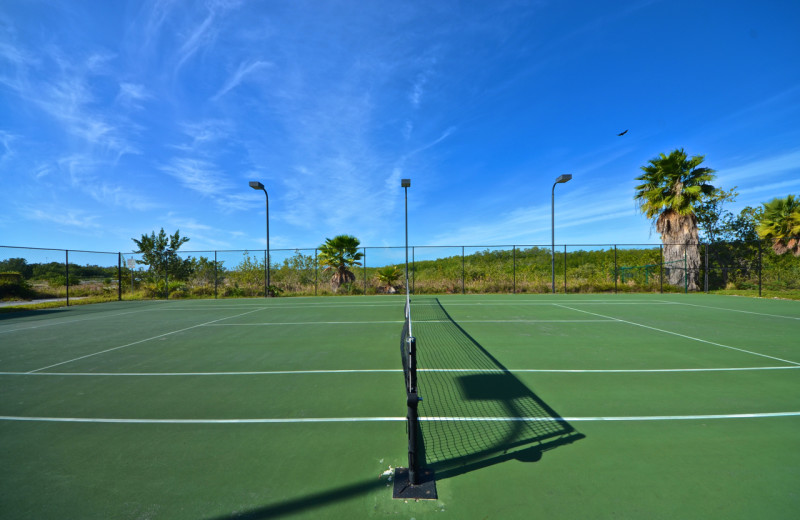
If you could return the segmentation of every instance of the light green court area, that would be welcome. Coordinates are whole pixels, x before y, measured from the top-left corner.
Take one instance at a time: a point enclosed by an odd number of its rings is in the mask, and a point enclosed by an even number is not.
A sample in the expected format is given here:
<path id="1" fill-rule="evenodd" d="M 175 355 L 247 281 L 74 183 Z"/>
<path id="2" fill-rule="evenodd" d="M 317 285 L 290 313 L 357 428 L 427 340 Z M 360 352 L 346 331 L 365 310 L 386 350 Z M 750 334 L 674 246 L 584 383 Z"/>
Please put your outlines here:
<path id="1" fill-rule="evenodd" d="M 366 297 L 120 302 L 0 315 L 0 465 L 0 519 L 81 519 L 450 518 L 454 519 L 575 518 L 796 518 L 800 501 L 800 302 L 705 295 L 476 295 L 412 296 L 413 331 L 418 340 L 421 431 L 426 465 L 436 471 L 438 500 L 422 501 L 393 500 L 389 468 L 407 465 L 406 408 L 400 349 L 404 297 Z"/>

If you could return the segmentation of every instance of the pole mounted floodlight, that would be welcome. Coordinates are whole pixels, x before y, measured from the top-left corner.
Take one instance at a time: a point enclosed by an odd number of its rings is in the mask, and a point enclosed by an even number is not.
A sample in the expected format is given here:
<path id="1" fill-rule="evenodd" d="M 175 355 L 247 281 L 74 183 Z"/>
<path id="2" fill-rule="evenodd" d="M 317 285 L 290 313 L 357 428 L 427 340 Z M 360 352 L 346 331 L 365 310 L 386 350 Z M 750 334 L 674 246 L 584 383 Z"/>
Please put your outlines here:
<path id="1" fill-rule="evenodd" d="M 555 181 L 552 188 L 551 201 L 551 273 L 552 293 L 555 294 L 555 282 L 554 259 L 555 254 L 554 249 L 555 242 L 554 237 L 554 191 L 557 184 L 569 182 L 572 178 L 572 174 L 565 174 L 559 176 Z"/>
<path id="2" fill-rule="evenodd" d="M 265 193 L 266 201 L 266 247 L 265 270 L 265 287 L 264 289 L 265 297 L 268 297 L 269 293 L 270 277 L 270 271 L 269 222 L 269 203 L 268 194 L 263 184 L 257 181 L 250 181 L 249 186 L 256 190 L 261 190 Z"/>

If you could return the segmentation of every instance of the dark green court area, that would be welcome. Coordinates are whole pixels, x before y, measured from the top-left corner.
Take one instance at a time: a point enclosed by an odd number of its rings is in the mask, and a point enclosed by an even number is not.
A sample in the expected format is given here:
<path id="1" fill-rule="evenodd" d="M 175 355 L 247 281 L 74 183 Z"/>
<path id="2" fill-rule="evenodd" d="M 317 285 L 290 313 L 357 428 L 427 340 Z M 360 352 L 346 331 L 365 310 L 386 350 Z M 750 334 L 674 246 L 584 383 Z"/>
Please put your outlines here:
<path id="1" fill-rule="evenodd" d="M 459 519 L 666 518 L 796 518 L 800 501 L 800 302 L 697 294 L 509 295 L 412 296 L 412 321 L 418 352 L 422 452 L 426 466 L 435 472 L 438 500 L 392 500 L 391 469 L 407 465 L 406 408 L 400 346 L 405 298 L 389 296 L 116 302 L 0 315 L 0 465 L 0 519 L 83 519 L 446 518 Z"/>

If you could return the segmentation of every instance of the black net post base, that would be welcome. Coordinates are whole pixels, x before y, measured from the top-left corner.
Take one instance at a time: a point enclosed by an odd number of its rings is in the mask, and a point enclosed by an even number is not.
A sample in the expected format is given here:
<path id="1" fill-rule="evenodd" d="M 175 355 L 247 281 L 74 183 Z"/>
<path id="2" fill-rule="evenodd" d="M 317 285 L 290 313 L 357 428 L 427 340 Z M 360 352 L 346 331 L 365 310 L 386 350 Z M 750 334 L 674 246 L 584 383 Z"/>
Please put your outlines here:
<path id="1" fill-rule="evenodd" d="M 434 500 L 438 498 L 433 470 L 424 468 L 421 472 L 418 485 L 411 485 L 409 481 L 409 473 L 407 468 L 398 467 L 395 471 L 394 480 L 393 499 Z"/>

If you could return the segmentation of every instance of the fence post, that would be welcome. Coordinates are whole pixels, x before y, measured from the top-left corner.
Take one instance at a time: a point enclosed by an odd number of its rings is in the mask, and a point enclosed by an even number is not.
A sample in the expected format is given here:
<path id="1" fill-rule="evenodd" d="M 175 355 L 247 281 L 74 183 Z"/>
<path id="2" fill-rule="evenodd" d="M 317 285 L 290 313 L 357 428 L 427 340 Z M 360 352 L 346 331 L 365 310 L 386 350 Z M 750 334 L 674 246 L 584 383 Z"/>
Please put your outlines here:
<path id="1" fill-rule="evenodd" d="M 364 282 L 364 295 L 368 294 L 367 293 L 367 272 L 366 251 L 366 247 L 364 247 L 363 250 L 363 256 L 364 260 L 363 264 Z"/>
<path id="2" fill-rule="evenodd" d="M 704 243 L 705 257 L 705 264 L 704 283 L 705 293 L 708 294 L 709 290 L 708 282 L 709 280 L 709 266 L 708 247 L 708 243 Z"/>
<path id="3" fill-rule="evenodd" d="M 69 306 L 69 285 L 70 287 L 69 278 L 69 263 L 68 250 L 65 250 L 65 262 L 66 272 L 65 270 L 66 276 L 66 305 Z"/>
<path id="4" fill-rule="evenodd" d="M 465 252 L 464 254 L 465 249 L 463 245 L 462 248 L 462 294 L 465 294 Z"/>
<path id="5" fill-rule="evenodd" d="M 762 244 L 761 240 L 758 241 L 759 255 L 759 261 L 758 268 L 759 282 L 758 286 L 759 288 L 759 297 L 763 296 L 762 295 L 762 264 L 763 260 L 762 249 Z"/>
<path id="6" fill-rule="evenodd" d="M 118 301 L 121 301 L 122 291 L 121 280 L 121 276 L 122 256 L 121 252 L 118 252 Z"/>
<path id="7" fill-rule="evenodd" d="M 217 269 L 218 263 L 217 256 L 217 252 L 215 249 L 214 254 L 214 296 L 216 300 L 218 297 L 218 276 Z"/>
<path id="8" fill-rule="evenodd" d="M 415 248 L 416 247 L 412 246 L 412 281 L 411 294 L 414 294 L 415 288 Z"/>
<path id="9" fill-rule="evenodd" d="M 512 255 L 513 275 L 513 294 L 516 294 L 516 245 L 512 246 Z"/>
<path id="10" fill-rule="evenodd" d="M 318 279 L 318 262 L 317 257 L 318 251 L 319 250 L 315 249 L 314 261 L 315 269 L 315 280 L 314 293 L 316 297 L 317 295 Z"/>
<path id="11" fill-rule="evenodd" d="M 660 265 L 659 263 L 660 269 L 660 294 L 663 294 L 663 244 L 661 244 L 660 247 Z"/>
<path id="12" fill-rule="evenodd" d="M 684 276 L 685 294 L 689 293 L 688 292 L 688 264 L 687 260 L 688 242 L 684 247 Z"/>
<path id="13" fill-rule="evenodd" d="M 564 293 L 567 294 L 567 246 L 565 243 L 564 248 Z"/>
<path id="14" fill-rule="evenodd" d="M 618 276 L 617 272 L 618 270 L 617 255 L 617 246 L 615 243 L 614 248 L 614 294 L 617 294 L 617 280 Z"/>

